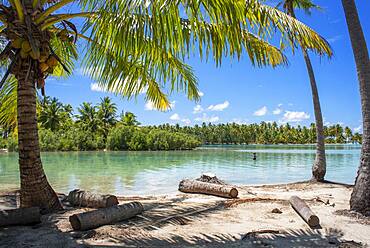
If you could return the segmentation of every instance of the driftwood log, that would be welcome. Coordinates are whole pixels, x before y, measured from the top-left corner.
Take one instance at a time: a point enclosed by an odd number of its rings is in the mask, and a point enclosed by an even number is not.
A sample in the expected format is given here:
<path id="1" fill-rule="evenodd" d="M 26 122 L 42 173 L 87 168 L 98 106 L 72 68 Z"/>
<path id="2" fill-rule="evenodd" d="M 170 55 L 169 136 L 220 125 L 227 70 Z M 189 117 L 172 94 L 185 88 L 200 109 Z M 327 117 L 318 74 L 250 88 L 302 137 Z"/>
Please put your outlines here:
<path id="1" fill-rule="evenodd" d="M 110 224 L 128 219 L 133 217 L 143 212 L 144 210 L 143 205 L 139 202 L 133 202 L 120 205 L 115 205 L 107 208 L 103 208 L 95 210 L 88 212 L 77 214 L 75 214 L 69 217 L 69 220 L 73 229 L 76 230 L 87 230 L 99 227 L 105 225 Z"/>
<path id="2" fill-rule="evenodd" d="M 0 226 L 21 225 L 27 225 L 36 224 L 41 222 L 40 218 L 41 216 L 39 207 L 32 207 L 28 208 L 20 208 L 8 210 L 0 210 Z"/>
<path id="3" fill-rule="evenodd" d="M 104 195 L 92 193 L 92 192 L 76 189 L 72 191 L 68 194 L 67 200 L 74 206 L 88 207 L 97 208 L 101 208 L 110 207 L 118 204 L 118 200 L 116 196 L 112 195 Z"/>
<path id="4" fill-rule="evenodd" d="M 236 198 L 238 195 L 238 190 L 234 187 L 226 185 L 222 185 L 210 183 L 202 182 L 196 180 L 192 180 L 187 179 L 183 180 L 179 183 L 179 191 L 187 193 L 198 193 L 202 194 L 213 195 L 228 198 Z"/>
<path id="5" fill-rule="evenodd" d="M 314 214 L 307 204 L 300 198 L 296 196 L 292 196 L 289 201 L 291 205 L 294 209 L 305 221 L 310 227 L 314 227 L 319 226 L 320 222 L 318 217 Z"/>

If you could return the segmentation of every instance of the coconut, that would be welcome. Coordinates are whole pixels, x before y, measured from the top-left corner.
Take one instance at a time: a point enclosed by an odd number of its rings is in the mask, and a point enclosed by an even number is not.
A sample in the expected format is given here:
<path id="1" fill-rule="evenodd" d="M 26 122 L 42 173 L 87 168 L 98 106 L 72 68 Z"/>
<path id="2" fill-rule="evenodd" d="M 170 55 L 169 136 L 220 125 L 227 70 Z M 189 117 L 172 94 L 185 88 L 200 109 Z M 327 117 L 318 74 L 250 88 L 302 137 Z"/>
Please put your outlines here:
<path id="1" fill-rule="evenodd" d="M 48 70 L 49 68 L 48 64 L 44 63 L 40 63 L 39 66 L 39 67 L 42 73 L 43 72 L 44 72 Z"/>
<path id="2" fill-rule="evenodd" d="M 53 67 L 52 68 L 58 65 L 58 61 L 54 56 L 50 56 L 47 61 L 47 65 L 48 63 L 49 67 Z"/>
<path id="3" fill-rule="evenodd" d="M 30 52 L 31 51 L 31 47 L 29 42 L 25 40 L 22 42 L 21 48 L 23 52 L 24 51 L 26 53 Z"/>
<path id="4" fill-rule="evenodd" d="M 14 48 L 18 49 L 22 47 L 23 38 L 22 40 L 22 38 L 19 38 L 15 39 L 13 42 L 12 40 L 11 46 Z"/>

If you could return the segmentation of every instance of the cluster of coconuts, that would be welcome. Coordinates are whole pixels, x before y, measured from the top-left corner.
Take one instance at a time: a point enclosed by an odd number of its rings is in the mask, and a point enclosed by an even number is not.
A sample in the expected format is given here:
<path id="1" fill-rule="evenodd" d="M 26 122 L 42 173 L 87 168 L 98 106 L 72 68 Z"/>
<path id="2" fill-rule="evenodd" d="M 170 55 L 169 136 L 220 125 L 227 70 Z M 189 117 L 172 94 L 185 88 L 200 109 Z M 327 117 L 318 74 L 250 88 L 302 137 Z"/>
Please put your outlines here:
<path id="1" fill-rule="evenodd" d="M 37 39 L 35 42 L 38 48 L 36 52 L 32 49 L 30 42 L 28 40 L 21 37 L 16 38 L 11 40 L 11 46 L 16 49 L 19 49 L 19 52 L 22 59 L 26 59 L 26 58 L 30 57 L 34 60 L 38 61 L 40 72 L 43 74 L 52 74 L 55 68 L 59 63 L 55 55 L 51 53 L 48 42 L 40 45 L 40 43 Z M 70 35 L 68 31 L 65 29 L 60 31 L 56 34 L 59 39 L 64 42 L 74 42 L 74 37 Z"/>
<path id="2" fill-rule="evenodd" d="M 41 42 L 37 39 L 34 41 L 37 48 L 35 52 L 28 40 L 22 37 L 14 37 L 11 41 L 11 47 L 18 50 L 21 58 L 24 59 L 30 58 L 38 62 L 38 73 L 40 76 L 37 83 L 37 88 L 43 89 L 45 82 L 45 75 L 53 73 L 55 68 L 60 64 L 57 58 L 52 52 L 49 46 L 49 42 Z M 63 42 L 73 42 L 74 40 L 73 36 L 70 36 L 68 31 L 65 29 L 60 31 L 55 35 Z"/>
<path id="3" fill-rule="evenodd" d="M 39 62 L 39 67 L 42 73 L 53 73 L 54 68 L 58 65 L 58 61 L 55 56 L 50 53 L 50 49 L 48 45 L 43 46 L 42 45 L 40 50 L 36 52 L 35 53 L 32 49 L 29 41 L 25 39 L 21 38 L 17 38 L 11 42 L 12 47 L 16 49 L 20 49 L 20 55 L 22 59 L 26 59 L 26 58 L 30 57 L 34 60 L 40 61 Z"/>

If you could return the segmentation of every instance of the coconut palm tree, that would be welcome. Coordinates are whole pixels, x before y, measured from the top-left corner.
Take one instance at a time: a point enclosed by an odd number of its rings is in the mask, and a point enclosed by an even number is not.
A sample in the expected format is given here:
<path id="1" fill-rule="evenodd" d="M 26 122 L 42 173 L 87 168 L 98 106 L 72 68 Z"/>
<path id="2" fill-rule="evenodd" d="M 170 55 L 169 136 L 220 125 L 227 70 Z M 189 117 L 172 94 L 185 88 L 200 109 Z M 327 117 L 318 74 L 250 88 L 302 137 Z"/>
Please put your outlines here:
<path id="1" fill-rule="evenodd" d="M 84 102 L 78 108 L 79 115 L 75 116 L 77 117 L 77 122 L 84 128 L 82 129 L 93 131 L 91 132 L 96 132 L 100 126 L 101 122 L 99 118 L 97 108 L 90 103 Z"/>
<path id="2" fill-rule="evenodd" d="M 102 124 L 102 130 L 104 138 L 105 139 L 106 139 L 108 135 L 109 129 L 111 127 L 115 124 L 116 120 L 116 115 L 117 107 L 115 103 L 113 103 L 109 97 L 103 97 L 105 98 L 101 98 L 101 101 L 97 107 L 98 108 L 98 112 L 97 114 L 101 124 Z"/>
<path id="3" fill-rule="evenodd" d="M 350 199 L 350 209 L 366 215 L 370 215 L 370 65 L 369 54 L 366 42 L 358 14 L 356 5 L 354 0 L 342 0 L 342 4 L 344 9 L 347 24 L 349 32 L 354 55 L 360 87 L 361 104 L 362 108 L 363 128 L 362 144 L 360 165 L 356 179 L 355 186 Z"/>
<path id="4" fill-rule="evenodd" d="M 308 49 L 302 49 L 311 85 L 312 97 L 314 109 L 316 132 L 316 155 L 314 163 L 312 169 L 313 180 L 318 181 L 323 181 L 326 173 L 326 164 L 325 145 L 325 141 L 323 120 L 317 85 L 316 81 L 313 67 L 308 53 Z M 278 5 L 282 5 L 287 14 L 296 19 L 295 9 L 300 9 L 304 10 L 309 15 L 312 9 L 318 9 L 320 8 L 311 1 L 313 0 L 285 0 Z"/>
<path id="5" fill-rule="evenodd" d="M 291 44 L 292 34 L 294 39 L 299 40 L 303 47 L 315 49 L 319 54 L 332 53 L 327 43 L 310 28 L 273 8 L 261 4 L 256 0 L 239 1 L 229 0 L 182 0 L 178 1 L 158 0 L 149 1 L 113 0 L 1 0 L 0 4 L 0 35 L 7 42 L 0 56 L 1 64 L 7 67 L 0 88 L 5 84 L 9 74 L 17 79 L 16 92 L 20 175 L 21 179 L 20 202 L 21 207 L 38 206 L 45 211 L 60 209 L 61 205 L 54 191 L 47 181 L 40 158 L 36 114 L 36 89 L 40 89 L 44 95 L 45 80 L 49 75 L 61 76 L 70 73 L 77 58 L 76 41 L 80 39 L 85 48 L 83 63 L 84 72 L 97 82 L 102 89 L 131 98 L 145 92 L 147 100 L 152 102 L 157 109 L 164 110 L 170 106 L 168 96 L 164 90 L 169 83 L 168 92 L 176 90 L 184 92 L 191 101 L 199 99 L 196 79 L 191 68 L 183 62 L 184 58 L 196 51 L 202 58 L 212 57 L 218 66 L 225 55 L 240 57 L 245 50 L 253 64 L 260 66 L 286 64 L 286 58 L 282 53 L 281 49 L 270 44 L 271 34 L 280 30 L 282 44 Z"/>
<path id="6" fill-rule="evenodd" d="M 137 126 L 141 124 L 137 119 L 136 115 L 134 113 L 130 112 L 126 111 L 128 112 L 122 112 L 121 117 L 121 121 L 124 125 L 129 126 Z"/>
<path id="7" fill-rule="evenodd" d="M 40 113 L 38 118 L 41 125 L 43 127 L 51 130 L 54 131 L 58 130 L 61 125 L 61 121 L 62 121 L 64 115 L 64 111 L 63 104 L 56 98 L 49 99 L 49 97 L 44 99 L 44 101 L 40 104 L 42 105 Z"/>

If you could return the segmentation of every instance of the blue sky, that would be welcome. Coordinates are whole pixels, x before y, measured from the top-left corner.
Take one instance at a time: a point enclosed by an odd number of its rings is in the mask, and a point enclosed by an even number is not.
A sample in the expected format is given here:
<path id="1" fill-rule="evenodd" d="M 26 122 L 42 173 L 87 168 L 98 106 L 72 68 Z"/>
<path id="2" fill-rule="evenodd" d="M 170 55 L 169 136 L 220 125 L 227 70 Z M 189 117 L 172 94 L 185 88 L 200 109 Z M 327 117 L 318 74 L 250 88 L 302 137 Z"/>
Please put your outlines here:
<path id="1" fill-rule="evenodd" d="M 101 97 L 108 96 L 112 97 L 119 110 L 130 111 L 135 113 L 142 124 L 146 125 L 166 123 L 176 123 L 193 125 L 200 124 L 204 121 L 218 123 L 234 122 L 243 123 L 251 123 L 265 121 L 276 121 L 282 123 L 288 122 L 294 125 L 307 125 L 314 121 L 311 93 L 307 72 L 301 52 L 294 54 L 287 54 L 289 59 L 289 67 L 259 68 L 253 67 L 246 56 L 242 57 L 241 61 L 224 59 L 221 67 L 216 67 L 214 61 L 201 62 L 198 55 L 194 55 L 188 62 L 193 68 L 199 80 L 199 88 L 203 95 L 200 103 L 190 102 L 183 94 L 174 94 L 170 97 L 173 104 L 172 110 L 167 112 L 161 112 L 151 109 L 142 95 L 136 99 L 128 101 L 112 94 L 99 91 L 92 80 L 80 74 L 80 68 L 76 68 L 75 75 L 67 79 L 49 79 L 46 86 L 47 95 L 58 97 L 63 103 L 69 103 L 75 108 L 84 101 L 97 103 Z M 317 57 L 312 53 L 311 57 L 316 74 L 324 121 L 328 124 L 342 123 L 358 131 L 361 126 L 361 116 L 358 83 L 352 51 L 344 15 L 340 1 L 318 0 L 314 2 L 324 8 L 322 12 L 314 12 L 310 17 L 298 12 L 297 17 L 319 33 L 329 41 L 334 51 L 334 56 L 331 60 Z M 366 40 L 370 43 L 370 17 L 367 13 L 370 8 L 370 2 L 362 0 L 356 0 Z"/>

